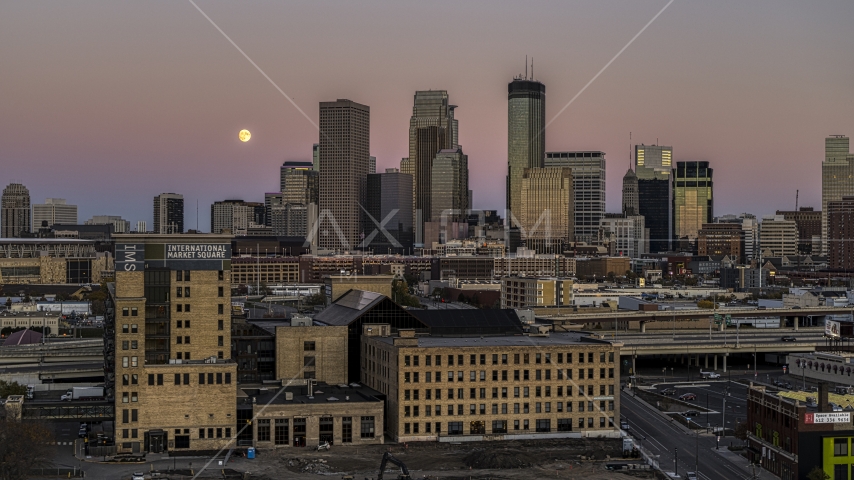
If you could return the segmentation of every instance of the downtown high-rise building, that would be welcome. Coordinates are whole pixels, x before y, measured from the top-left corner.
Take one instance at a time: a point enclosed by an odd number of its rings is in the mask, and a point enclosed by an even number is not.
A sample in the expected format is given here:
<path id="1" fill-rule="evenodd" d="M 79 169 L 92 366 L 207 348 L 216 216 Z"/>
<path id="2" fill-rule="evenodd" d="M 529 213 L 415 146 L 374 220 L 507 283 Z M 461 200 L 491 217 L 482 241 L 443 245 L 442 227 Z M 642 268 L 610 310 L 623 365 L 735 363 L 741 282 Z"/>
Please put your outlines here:
<path id="1" fill-rule="evenodd" d="M 56 224 L 74 225 L 78 223 L 78 206 L 67 204 L 66 199 L 56 198 L 47 198 L 43 204 L 32 204 L 32 230 L 34 234 L 41 228 L 46 227 L 48 228 Z"/>
<path id="2" fill-rule="evenodd" d="M 95 215 L 83 223 L 86 225 L 112 225 L 113 233 L 130 233 L 130 221 L 126 220 L 120 216 L 110 215 Z"/>
<path id="3" fill-rule="evenodd" d="M 639 193 L 638 178 L 631 166 L 623 177 L 622 190 L 622 214 L 629 216 L 639 215 Z"/>
<path id="4" fill-rule="evenodd" d="M 759 228 L 759 241 L 760 255 L 766 257 L 777 257 L 797 255 L 798 237 L 797 224 L 793 221 L 784 219 L 783 215 L 771 215 L 763 217 Z"/>
<path id="5" fill-rule="evenodd" d="M 3 238 L 18 238 L 31 232 L 31 207 L 29 190 L 23 185 L 19 183 L 10 183 L 3 191 L 0 201 L 0 221 L 2 225 L 0 232 Z"/>
<path id="6" fill-rule="evenodd" d="M 638 204 L 639 214 L 645 217 L 645 225 L 649 230 L 649 248 L 651 253 L 665 252 L 671 250 L 672 230 L 672 193 L 671 189 L 672 147 L 653 145 L 635 145 L 635 173 L 638 178 Z"/>
<path id="7" fill-rule="evenodd" d="M 432 193 L 432 171 L 434 159 L 440 150 L 458 148 L 458 122 L 454 117 L 455 105 L 450 104 L 447 90 L 429 90 L 427 91 L 416 91 L 409 130 L 409 157 L 402 159 L 400 172 L 413 176 L 413 197 L 414 217 L 419 224 L 433 220 Z M 418 225 L 419 231 L 422 225 Z M 415 241 L 420 242 L 422 238 Z"/>
<path id="8" fill-rule="evenodd" d="M 385 173 L 369 174 L 367 180 L 367 212 L 370 216 L 365 240 L 366 248 L 377 254 L 395 253 L 404 254 L 411 253 L 413 244 L 413 220 L 412 195 L 413 185 L 412 176 L 401 172 L 395 168 L 388 168 Z"/>
<path id="9" fill-rule="evenodd" d="M 841 135 L 833 135 L 825 138 L 825 158 L 822 164 L 822 253 L 828 254 L 828 202 L 839 201 L 845 196 L 854 195 L 854 154 L 850 153 L 849 137 Z"/>
<path id="10" fill-rule="evenodd" d="M 514 79 L 508 86 L 508 166 L 506 182 L 506 221 L 509 227 L 514 228 L 519 226 L 521 212 L 523 208 L 521 190 L 524 173 L 526 169 L 543 167 L 545 158 L 545 84 L 528 78 L 527 76 Z"/>
<path id="11" fill-rule="evenodd" d="M 258 225 L 256 214 L 256 210 L 259 204 L 247 202 L 239 199 L 226 200 L 214 202 L 211 206 L 211 233 L 216 234 L 229 233 L 235 235 L 246 235 L 250 226 Z"/>
<path id="12" fill-rule="evenodd" d="M 842 270 L 849 271 L 854 269 L 854 196 L 844 196 L 841 200 L 829 202 L 827 207 L 828 227 L 828 268 L 832 270 Z"/>
<path id="13" fill-rule="evenodd" d="M 800 254 L 810 254 L 819 252 L 821 243 L 822 211 L 815 211 L 813 207 L 799 207 L 798 210 L 790 211 L 777 210 L 775 215 L 783 215 L 784 219 L 795 221 L 797 226 L 799 239 L 798 250 Z M 814 244 L 818 246 L 814 253 L 812 248 Z"/>
<path id="14" fill-rule="evenodd" d="M 574 202 L 574 241 L 592 244 L 598 240 L 598 234 L 601 220 L 605 214 L 606 182 L 606 165 L 604 152 L 598 151 L 581 151 L 579 152 L 547 152 L 545 158 L 545 167 L 568 167 L 572 169 Z"/>
<path id="15" fill-rule="evenodd" d="M 574 214 L 573 173 L 571 168 L 560 167 L 550 168 L 530 168 L 524 170 L 520 190 L 521 210 L 519 218 L 521 236 L 527 247 L 539 253 L 561 254 L 574 237 Z"/>
<path id="16" fill-rule="evenodd" d="M 709 162 L 701 161 L 689 161 L 687 162 L 677 162 L 672 171 L 672 185 L 673 207 L 672 206 L 674 240 L 687 240 L 695 246 L 698 235 L 704 224 L 712 223 L 714 218 L 713 211 L 713 169 L 709 167 Z"/>
<path id="17" fill-rule="evenodd" d="M 163 193 L 154 197 L 153 206 L 153 232 L 159 234 L 175 234 L 184 232 L 184 199 L 182 195 L 171 193 Z"/>
<path id="18" fill-rule="evenodd" d="M 320 192 L 318 221 L 310 234 L 313 242 L 315 234 L 320 250 L 347 251 L 360 247 L 364 230 L 363 211 L 366 200 L 367 180 L 370 152 L 370 110 L 368 106 L 344 99 L 331 102 L 320 102 L 319 163 L 320 167 L 319 182 Z"/>
<path id="19" fill-rule="evenodd" d="M 431 170 L 431 206 L 432 210 L 430 218 L 432 222 L 464 221 L 467 217 L 467 211 L 469 207 L 468 168 L 468 159 L 459 147 L 452 149 L 441 149 L 435 156 Z"/>

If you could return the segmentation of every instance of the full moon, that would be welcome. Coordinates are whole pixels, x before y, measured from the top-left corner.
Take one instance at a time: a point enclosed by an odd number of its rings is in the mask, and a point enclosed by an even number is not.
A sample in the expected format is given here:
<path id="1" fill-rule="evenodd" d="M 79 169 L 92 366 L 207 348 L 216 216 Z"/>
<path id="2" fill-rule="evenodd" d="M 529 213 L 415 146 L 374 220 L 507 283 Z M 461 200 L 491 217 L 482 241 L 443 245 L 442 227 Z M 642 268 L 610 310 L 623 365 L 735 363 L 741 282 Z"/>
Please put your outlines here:
<path id="1" fill-rule="evenodd" d="M 251 138 L 251 134 L 248 130 L 244 129 L 239 132 L 238 138 L 239 136 L 240 141 L 244 142 L 248 142 Z"/>

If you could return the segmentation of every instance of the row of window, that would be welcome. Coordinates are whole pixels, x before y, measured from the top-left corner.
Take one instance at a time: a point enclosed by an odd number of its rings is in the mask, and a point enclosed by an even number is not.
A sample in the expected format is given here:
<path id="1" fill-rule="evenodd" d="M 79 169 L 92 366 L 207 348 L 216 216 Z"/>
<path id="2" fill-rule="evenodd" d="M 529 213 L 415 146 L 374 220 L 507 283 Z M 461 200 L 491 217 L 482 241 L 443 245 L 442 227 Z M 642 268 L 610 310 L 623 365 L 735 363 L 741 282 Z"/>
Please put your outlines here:
<path id="1" fill-rule="evenodd" d="M 534 370 L 534 380 L 555 380 L 573 379 L 573 369 L 558 369 L 554 371 L 550 369 L 543 370 L 539 369 Z M 578 368 L 577 379 L 613 379 L 615 374 L 614 368 L 598 368 L 598 377 L 595 377 L 595 368 Z M 471 370 L 468 376 L 470 382 L 487 382 L 487 371 L 483 370 L 477 371 Z M 512 381 L 531 381 L 531 370 L 513 370 Z M 447 382 L 461 382 L 465 381 L 465 371 L 447 371 Z M 441 382 L 442 372 L 423 372 L 425 383 Z M 420 383 L 421 372 L 404 372 L 404 383 Z M 509 370 L 501 370 L 500 375 L 500 381 L 509 381 Z M 499 370 L 492 370 L 491 381 L 499 381 Z"/>
<path id="2" fill-rule="evenodd" d="M 138 309 L 137 307 L 133 307 L 129 308 L 127 307 L 123 307 L 122 310 L 122 316 L 138 316 Z"/>
<path id="3" fill-rule="evenodd" d="M 532 356 L 534 364 L 552 364 L 553 357 L 559 365 L 565 362 L 569 364 L 573 363 L 574 354 L 568 353 L 558 353 L 553 356 L 551 353 L 520 354 L 520 353 L 513 354 L 513 364 L 530 364 Z M 469 354 L 468 365 L 487 365 L 487 354 Z M 442 355 L 424 355 L 424 366 L 442 366 Z M 595 352 L 578 352 L 577 357 L 577 363 L 593 363 L 596 356 Z M 509 354 L 491 354 L 491 364 L 496 365 L 500 364 L 507 365 L 509 361 Z M 460 366 L 464 365 L 465 355 L 460 354 L 456 355 L 447 355 L 447 365 L 452 367 L 455 363 Z M 404 355 L 404 366 L 419 366 L 420 355 Z M 598 362 L 603 362 L 614 363 L 614 352 L 598 352 Z"/>
<path id="4" fill-rule="evenodd" d="M 208 373 L 198 373 L 198 385 L 213 384 L 231 384 L 232 379 L 230 372 L 212 372 Z M 174 373 L 173 385 L 190 385 L 190 373 Z M 164 385 L 164 374 L 148 374 L 148 386 L 160 386 Z M 133 375 L 134 379 L 134 384 L 136 384 L 136 375 Z"/>
<path id="5" fill-rule="evenodd" d="M 257 442 L 272 442 L 276 445 L 286 445 L 290 443 L 291 425 L 290 419 L 257 419 Z M 375 438 L 375 416 L 370 416 L 357 417 L 360 422 L 360 438 L 366 439 Z M 300 445 L 297 439 L 301 438 L 303 442 L 306 436 L 306 418 L 293 418 L 293 433 L 295 444 Z M 342 443 L 349 443 L 353 442 L 353 417 L 342 417 Z M 326 436 L 331 440 L 333 433 L 333 417 L 322 417 L 319 421 L 319 433 L 322 440 Z"/>
<path id="6" fill-rule="evenodd" d="M 421 396 L 421 389 L 404 389 L 403 401 L 419 401 Z M 535 397 L 552 397 L 552 386 L 535 386 L 533 389 Z M 442 400 L 442 389 L 424 389 L 424 400 Z M 531 387 L 513 387 L 513 398 L 527 398 L 531 396 Z M 595 385 L 576 385 L 579 396 L 595 396 Z M 504 386 L 500 389 L 494 386 L 491 390 L 491 398 L 509 398 L 509 388 Z M 468 399 L 478 398 L 487 399 L 487 388 L 470 388 Z M 464 388 L 454 389 L 450 387 L 447 391 L 447 399 L 451 400 L 455 398 L 464 399 Z M 614 395 L 615 389 L 614 384 L 607 385 L 601 384 L 598 389 L 598 396 Z M 564 396 L 564 386 L 555 386 L 555 396 L 560 397 Z M 572 396 L 576 389 L 571 386 L 566 386 L 566 396 Z"/>
<path id="7" fill-rule="evenodd" d="M 557 419 L 556 429 L 553 429 L 551 419 L 535 419 L 535 431 L 539 433 L 560 432 L 570 432 L 573 428 L 573 419 L 569 418 Z M 477 435 L 487 434 L 485 421 L 470 421 L 468 433 L 463 431 L 463 422 L 453 421 L 447 423 L 447 435 L 462 435 L 466 434 Z M 492 420 L 491 434 L 508 434 L 508 420 Z M 442 431 L 442 422 L 426 422 L 423 429 L 423 433 L 440 435 Z M 421 423 L 413 423 L 405 422 L 403 426 L 403 434 L 422 434 Z M 595 417 L 580 417 L 575 421 L 578 429 L 595 427 Z M 513 431 L 530 431 L 530 419 L 513 420 Z M 613 417 L 599 417 L 598 428 L 606 428 L 606 425 L 613 425 Z"/>
<path id="8" fill-rule="evenodd" d="M 612 400 L 608 401 L 599 400 L 598 409 L 594 401 L 577 401 L 577 412 L 594 411 L 604 412 L 609 411 L 614 411 L 616 403 Z M 447 416 L 466 415 L 464 403 L 455 405 L 450 404 L 446 406 Z M 443 405 L 425 405 L 423 411 L 425 416 L 442 416 Z M 469 404 L 468 415 L 484 415 L 488 413 L 486 404 Z M 530 414 L 531 407 L 530 403 L 513 403 L 512 408 L 512 414 Z M 491 404 L 490 414 L 510 414 L 511 410 L 508 403 L 501 404 Z M 534 413 L 552 413 L 552 402 L 534 402 Z M 410 406 L 406 405 L 403 410 L 403 417 L 419 417 L 422 410 L 419 405 Z M 573 402 L 556 402 L 554 411 L 560 413 L 565 412 L 573 412 Z"/>

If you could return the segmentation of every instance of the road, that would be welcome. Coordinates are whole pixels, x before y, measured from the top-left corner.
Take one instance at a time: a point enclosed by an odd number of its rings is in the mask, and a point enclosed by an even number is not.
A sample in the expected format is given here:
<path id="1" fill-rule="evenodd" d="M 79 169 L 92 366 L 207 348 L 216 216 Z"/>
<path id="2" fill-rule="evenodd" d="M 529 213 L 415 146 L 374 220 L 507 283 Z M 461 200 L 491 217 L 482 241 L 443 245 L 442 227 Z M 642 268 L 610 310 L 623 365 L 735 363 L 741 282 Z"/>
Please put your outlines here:
<path id="1" fill-rule="evenodd" d="M 722 438 L 720 450 L 716 450 L 716 440 L 714 435 L 685 432 L 685 428 L 661 415 L 630 395 L 621 395 L 621 409 L 622 417 L 627 420 L 630 426 L 629 433 L 634 437 L 645 453 L 654 459 L 662 470 L 669 472 L 675 471 L 684 478 L 687 471 L 699 471 L 698 477 L 703 480 L 727 480 L 752 478 L 752 472 L 747 460 L 730 452 L 723 447 L 730 443 Z M 757 469 L 758 479 L 772 479 L 777 477 Z"/>

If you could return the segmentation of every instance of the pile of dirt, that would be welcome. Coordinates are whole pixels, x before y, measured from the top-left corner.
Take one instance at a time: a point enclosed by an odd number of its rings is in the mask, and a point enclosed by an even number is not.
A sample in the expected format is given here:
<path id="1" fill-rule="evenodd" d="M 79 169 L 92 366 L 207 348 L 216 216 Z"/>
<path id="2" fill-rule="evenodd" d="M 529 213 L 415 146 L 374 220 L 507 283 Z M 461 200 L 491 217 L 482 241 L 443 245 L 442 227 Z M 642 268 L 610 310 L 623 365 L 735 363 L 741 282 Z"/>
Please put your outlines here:
<path id="1" fill-rule="evenodd" d="M 325 459 L 319 458 L 306 458 L 294 457 L 288 459 L 285 463 L 288 469 L 295 472 L 322 474 L 334 473 L 335 469 L 329 465 Z"/>
<path id="2" fill-rule="evenodd" d="M 483 469 L 503 469 L 528 468 L 536 466 L 535 459 L 530 455 L 524 452 L 518 450 L 502 449 L 475 449 L 463 459 L 465 465 L 472 468 Z"/>

